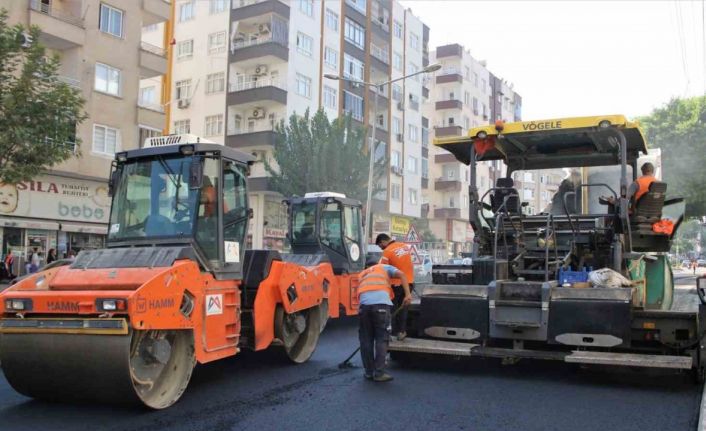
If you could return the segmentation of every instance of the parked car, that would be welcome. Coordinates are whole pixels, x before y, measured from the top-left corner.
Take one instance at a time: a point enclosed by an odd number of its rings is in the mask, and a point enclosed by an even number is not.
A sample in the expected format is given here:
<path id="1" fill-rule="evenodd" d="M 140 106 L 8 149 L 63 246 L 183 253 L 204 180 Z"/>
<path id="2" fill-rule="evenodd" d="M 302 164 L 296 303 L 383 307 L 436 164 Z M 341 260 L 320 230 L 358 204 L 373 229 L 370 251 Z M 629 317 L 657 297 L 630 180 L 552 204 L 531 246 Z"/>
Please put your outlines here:
<path id="1" fill-rule="evenodd" d="M 698 259 L 697 262 L 698 267 L 706 267 L 706 259 Z"/>

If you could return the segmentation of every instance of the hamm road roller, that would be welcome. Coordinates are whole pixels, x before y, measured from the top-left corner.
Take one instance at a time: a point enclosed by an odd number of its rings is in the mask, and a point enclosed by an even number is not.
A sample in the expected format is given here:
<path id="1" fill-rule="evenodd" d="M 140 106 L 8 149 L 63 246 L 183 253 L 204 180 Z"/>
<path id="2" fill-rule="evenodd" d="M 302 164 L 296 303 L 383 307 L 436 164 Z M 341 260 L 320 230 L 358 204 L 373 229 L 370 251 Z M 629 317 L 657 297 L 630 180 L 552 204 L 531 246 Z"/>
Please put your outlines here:
<path id="1" fill-rule="evenodd" d="M 298 245 L 302 228 L 310 237 L 306 250 L 295 249 L 295 254 L 284 254 L 271 250 L 244 250 L 251 211 L 248 206 L 247 179 L 252 156 L 187 134 L 148 139 L 145 148 L 118 153 L 112 167 L 109 183 L 112 203 L 106 249 L 83 251 L 68 265 L 52 268 L 26 277 L 0 294 L 0 359 L 4 375 L 15 390 L 30 397 L 52 400 L 92 400 L 106 402 L 137 402 L 158 410 L 176 402 L 187 387 L 194 365 L 234 356 L 242 349 L 263 350 L 276 343 L 294 363 L 304 362 L 312 355 L 328 318 L 357 313 L 357 272 L 364 266 L 360 204 L 338 195 L 322 194 L 307 199 L 317 224 L 305 226 L 305 216 L 297 213 L 302 201 L 292 207 L 296 217 Z"/>
<path id="2" fill-rule="evenodd" d="M 428 286 L 411 310 L 407 340 L 391 342 L 390 350 L 397 356 L 406 352 L 495 357 L 511 362 L 520 358 L 551 359 L 572 363 L 694 370 L 699 380 L 704 378 L 705 312 L 703 286 L 696 288 L 699 295 L 675 292 L 672 272 L 666 255 L 684 214 L 684 201 L 679 197 L 667 199 L 667 184 L 656 179 L 638 199 L 629 197 L 630 184 L 637 178 L 648 147 L 638 124 L 618 115 L 493 124 L 470 130 L 468 136 L 436 139 L 436 144 L 470 167 L 469 220 L 474 232 L 472 267 L 457 269 L 466 272 L 450 278 L 447 268 L 435 278 L 439 284 Z M 476 165 L 502 161 L 508 170 L 492 185 L 479 192 Z M 537 208 L 537 185 L 558 174 L 569 173 L 561 183 L 554 182 L 552 198 L 544 208 Z"/>

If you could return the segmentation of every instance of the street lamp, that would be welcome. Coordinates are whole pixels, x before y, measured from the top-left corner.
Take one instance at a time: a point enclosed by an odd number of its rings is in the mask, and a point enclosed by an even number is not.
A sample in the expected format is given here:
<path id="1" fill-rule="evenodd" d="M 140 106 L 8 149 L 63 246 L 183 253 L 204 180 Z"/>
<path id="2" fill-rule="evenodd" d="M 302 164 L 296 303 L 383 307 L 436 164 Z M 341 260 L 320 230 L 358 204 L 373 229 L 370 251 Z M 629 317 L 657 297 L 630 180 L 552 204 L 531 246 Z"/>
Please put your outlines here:
<path id="1" fill-rule="evenodd" d="M 377 119 L 378 93 L 384 86 L 421 74 L 432 73 L 438 71 L 442 66 L 438 62 L 427 66 L 421 70 L 413 73 L 383 82 L 375 83 L 371 83 L 333 74 L 323 74 L 326 79 L 346 81 L 356 84 L 374 88 L 373 117 L 374 115 L 371 136 L 369 152 L 369 168 L 365 218 L 366 224 L 366 239 L 372 233 L 371 209 L 373 180 L 375 140 Z"/>

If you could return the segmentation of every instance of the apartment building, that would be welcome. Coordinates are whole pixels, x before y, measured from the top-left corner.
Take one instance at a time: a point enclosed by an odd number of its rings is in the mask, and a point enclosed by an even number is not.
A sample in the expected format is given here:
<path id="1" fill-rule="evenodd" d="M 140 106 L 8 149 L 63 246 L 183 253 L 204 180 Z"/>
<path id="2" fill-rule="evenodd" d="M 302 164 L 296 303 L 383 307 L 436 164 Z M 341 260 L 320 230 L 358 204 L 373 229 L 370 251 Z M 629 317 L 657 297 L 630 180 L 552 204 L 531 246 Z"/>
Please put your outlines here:
<path id="1" fill-rule="evenodd" d="M 382 182 L 383 192 L 374 197 L 372 207 L 374 232 L 393 232 L 402 237 L 411 220 L 420 217 L 422 187 L 428 167 L 428 123 L 422 117 L 421 101 L 425 91 L 421 77 L 411 78 L 386 87 L 375 96 L 373 88 L 323 78 L 324 73 L 375 83 L 419 71 L 428 64 L 428 28 L 408 10 L 392 0 L 231 0 L 176 0 L 175 13 L 173 72 L 170 86 L 169 133 L 190 132 L 256 155 L 258 161 L 252 167 L 250 179 L 250 202 L 255 215 L 251 222 L 248 247 L 283 248 L 288 220 L 281 196 L 270 188 L 263 160 L 270 156 L 275 137 L 274 126 L 292 115 L 323 108 L 331 119 L 347 111 L 362 125 L 376 124 L 376 155 L 389 157 L 390 165 Z"/>
<path id="2" fill-rule="evenodd" d="M 80 146 L 70 143 L 80 155 L 54 167 L 50 172 L 28 182 L 3 186 L 15 190 L 16 202 L 0 211 L 0 241 L 3 253 L 10 249 L 22 258 L 27 251 L 35 247 L 45 253 L 52 248 L 57 249 L 60 256 L 69 251 L 101 246 L 107 229 L 110 201 L 107 195 L 107 178 L 115 152 L 138 148 L 141 134 L 139 125 L 156 130 L 164 130 L 165 114 L 158 109 L 143 108 L 138 100 L 141 81 L 155 79 L 167 72 L 167 59 L 163 49 L 142 42 L 142 29 L 168 21 L 170 17 L 170 3 L 163 0 L 137 0 L 131 1 L 99 0 L 0 0 L 0 7 L 9 11 L 9 24 L 36 25 L 41 29 L 40 41 L 51 54 L 57 54 L 61 59 L 60 79 L 82 91 L 88 118 L 76 128 L 76 135 L 80 140 Z"/>
<path id="3" fill-rule="evenodd" d="M 486 63 L 473 57 L 469 51 L 457 43 L 437 47 L 431 55 L 431 61 L 441 64 L 442 68 L 430 82 L 430 97 L 424 105 L 424 113 L 433 126 L 432 133 L 433 137 L 464 136 L 471 128 L 491 123 L 498 119 L 509 121 L 520 121 L 522 97 L 513 90 L 512 85 L 502 80 L 489 71 Z M 468 223 L 470 171 L 469 167 L 460 163 L 448 152 L 432 146 L 430 153 L 430 170 L 431 184 L 424 194 L 424 203 L 428 205 L 427 217 L 429 230 L 447 246 L 448 255 L 453 256 L 463 251 L 470 251 L 473 234 Z M 504 168 L 501 162 L 488 162 L 477 165 L 477 183 L 480 197 L 494 184 L 497 178 L 504 175 Z"/>

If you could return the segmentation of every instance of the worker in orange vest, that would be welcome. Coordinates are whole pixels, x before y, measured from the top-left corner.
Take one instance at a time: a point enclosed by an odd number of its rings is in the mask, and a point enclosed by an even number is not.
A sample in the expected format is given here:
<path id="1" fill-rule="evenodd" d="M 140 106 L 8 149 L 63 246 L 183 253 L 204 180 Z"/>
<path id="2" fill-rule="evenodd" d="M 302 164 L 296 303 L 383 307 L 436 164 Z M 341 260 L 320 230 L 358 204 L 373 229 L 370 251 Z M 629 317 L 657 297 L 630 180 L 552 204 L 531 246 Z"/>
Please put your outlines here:
<path id="1" fill-rule="evenodd" d="M 631 200 L 633 207 L 640 197 L 647 193 L 651 184 L 656 181 L 655 174 L 655 169 L 653 163 L 648 162 L 643 164 L 641 168 L 642 175 L 629 186 L 627 198 Z"/>
<path id="2" fill-rule="evenodd" d="M 414 290 L 414 266 L 412 260 L 411 248 L 406 244 L 394 241 L 391 237 L 386 234 L 379 234 L 376 238 L 375 243 L 383 250 L 383 254 L 380 263 L 391 265 L 400 270 L 405 276 L 409 285 L 410 292 Z M 393 320 L 392 325 L 393 334 L 401 341 L 406 337 L 406 332 L 407 310 L 406 306 L 402 301 L 402 289 L 398 286 L 393 286 L 396 300 L 394 302 L 395 308 L 404 307 L 397 314 Z"/>
<path id="3" fill-rule="evenodd" d="M 395 296 L 392 289 L 391 282 L 392 277 L 401 279 L 404 295 L 401 303 L 408 304 L 412 301 L 408 283 L 404 273 L 391 265 L 378 264 L 373 261 L 367 263 L 368 268 L 360 273 L 358 290 L 359 310 L 359 330 L 360 352 L 365 371 L 364 378 L 378 382 L 386 382 L 392 380 L 392 376 L 385 372 L 385 364 L 391 329 L 391 316 L 392 300 Z"/>

